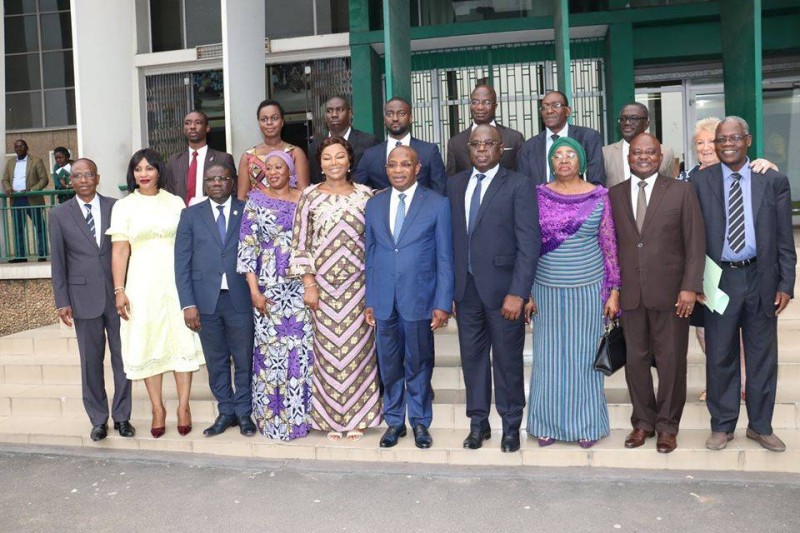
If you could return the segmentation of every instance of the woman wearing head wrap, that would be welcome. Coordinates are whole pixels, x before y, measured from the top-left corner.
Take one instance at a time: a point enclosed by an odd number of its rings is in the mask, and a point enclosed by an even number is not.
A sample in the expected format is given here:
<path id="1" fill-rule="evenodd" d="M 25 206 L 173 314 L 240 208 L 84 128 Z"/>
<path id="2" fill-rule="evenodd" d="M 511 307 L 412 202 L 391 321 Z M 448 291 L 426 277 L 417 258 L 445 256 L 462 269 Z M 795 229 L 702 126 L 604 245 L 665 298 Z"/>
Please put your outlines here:
<path id="1" fill-rule="evenodd" d="M 608 413 L 603 388 L 603 375 L 592 369 L 598 341 L 602 334 L 604 317 L 611 319 L 617 316 L 620 276 L 617 258 L 615 231 L 606 189 L 589 183 L 586 173 L 586 155 L 581 145 L 572 138 L 562 137 L 553 143 L 548 155 L 551 170 L 555 177 L 554 181 L 538 186 L 539 217 L 542 237 L 541 251 L 530 300 L 526 307 L 526 317 L 534 326 L 534 350 L 528 414 L 528 432 L 537 438 L 541 447 L 558 441 L 578 442 L 581 447 L 588 448 L 609 434 Z"/>
<path id="2" fill-rule="evenodd" d="M 286 441 L 307 435 L 310 428 L 310 417 L 312 349 L 312 330 L 308 313 L 303 301 L 302 280 L 287 277 L 291 247 L 293 218 L 302 192 L 290 184 L 296 183 L 295 169 L 292 157 L 284 151 L 271 151 L 264 159 L 263 178 L 257 183 L 248 196 L 241 224 L 237 271 L 246 274 L 254 310 L 255 332 L 252 391 L 253 416 L 261 433 L 267 437 Z"/>

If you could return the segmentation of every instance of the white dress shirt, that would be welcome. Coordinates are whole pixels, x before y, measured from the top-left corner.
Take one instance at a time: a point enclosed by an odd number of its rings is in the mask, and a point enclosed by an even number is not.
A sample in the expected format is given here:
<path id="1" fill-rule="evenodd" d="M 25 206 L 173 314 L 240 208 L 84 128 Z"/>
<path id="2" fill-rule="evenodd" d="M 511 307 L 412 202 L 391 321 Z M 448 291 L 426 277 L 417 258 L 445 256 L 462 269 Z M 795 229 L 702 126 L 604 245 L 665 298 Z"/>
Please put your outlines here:
<path id="1" fill-rule="evenodd" d="M 390 230 L 393 236 L 394 235 L 395 227 L 395 221 L 397 210 L 399 204 L 401 191 L 399 191 L 393 187 L 391 192 L 390 203 L 390 209 L 389 218 Z M 405 196 L 405 210 L 406 218 L 409 212 L 411 203 L 417 187 L 417 182 L 416 182 L 406 190 L 401 192 L 407 196 Z"/>
<path id="2" fill-rule="evenodd" d="M 465 195 L 465 221 L 468 228 L 469 223 L 471 202 L 473 193 L 477 185 L 478 181 L 476 175 L 480 173 L 473 166 L 473 170 L 469 180 Z M 499 169 L 499 164 L 483 173 L 485 176 L 481 183 L 481 187 L 480 200 L 482 201 L 492 181 Z"/>
<path id="3" fill-rule="evenodd" d="M 397 147 L 397 142 L 399 142 L 404 146 L 410 146 L 411 134 L 407 133 L 402 139 L 396 139 L 389 137 L 387 140 L 387 145 L 386 160 L 388 161 L 389 155 L 393 149 Z"/>
<path id="4" fill-rule="evenodd" d="M 216 223 L 219 217 L 220 213 L 217 206 L 221 205 L 224 207 L 223 212 L 225 217 L 226 231 L 230 222 L 230 218 L 232 201 L 230 195 L 227 200 L 223 204 L 219 204 L 209 198 L 209 204 L 213 214 L 215 222 Z M 226 275 L 223 271 L 221 285 L 221 290 L 228 290 L 228 285 Z"/>
<path id="5" fill-rule="evenodd" d="M 101 231 L 102 225 L 102 218 L 99 197 L 96 193 L 92 200 L 87 204 L 91 205 L 91 211 L 95 226 L 95 239 L 99 247 L 101 244 L 101 240 L 103 235 Z M 85 219 L 87 217 L 87 209 L 85 208 L 86 202 L 77 197 L 75 198 Z"/>
<path id="6" fill-rule="evenodd" d="M 22 159 L 17 159 L 15 165 L 12 187 L 14 191 L 19 192 L 25 191 L 26 187 L 26 182 L 27 166 L 29 159 L 27 155 Z"/>
<path id="7" fill-rule="evenodd" d="M 630 180 L 632 207 L 635 220 L 637 213 L 637 207 L 639 191 L 639 183 L 641 179 L 635 176 L 631 175 Z M 647 184 L 645 190 L 646 204 L 649 206 L 651 196 L 658 173 L 656 172 L 644 180 Z"/>
<path id="8" fill-rule="evenodd" d="M 556 132 L 551 131 L 549 128 L 546 128 L 546 136 L 545 159 L 545 171 L 544 175 L 547 176 L 547 182 L 553 181 L 552 178 L 549 163 L 550 163 L 548 155 L 552 146 L 554 142 L 551 135 L 555 134 L 561 137 L 568 137 L 569 124 L 567 123 L 560 131 Z"/>
<path id="9" fill-rule="evenodd" d="M 344 139 L 349 141 L 349 136 L 351 132 L 352 128 L 353 127 L 348 127 L 347 131 L 341 136 Z M 328 136 L 328 137 L 332 137 L 332 135 L 329 131 Z"/>
<path id="10" fill-rule="evenodd" d="M 490 125 L 494 127 L 497 127 L 497 124 L 495 120 L 493 120 L 487 125 Z M 471 130 L 474 130 L 478 125 L 473 121 L 471 126 Z"/>
<path id="11" fill-rule="evenodd" d="M 191 165 L 194 150 L 198 152 L 197 161 L 197 168 L 195 192 L 193 200 L 197 199 L 196 201 L 192 201 L 190 205 L 197 203 L 205 199 L 204 190 L 204 183 L 203 179 L 204 175 L 204 169 L 205 161 L 208 150 L 208 145 L 204 145 L 203 147 L 195 149 L 189 148 L 189 165 Z"/>

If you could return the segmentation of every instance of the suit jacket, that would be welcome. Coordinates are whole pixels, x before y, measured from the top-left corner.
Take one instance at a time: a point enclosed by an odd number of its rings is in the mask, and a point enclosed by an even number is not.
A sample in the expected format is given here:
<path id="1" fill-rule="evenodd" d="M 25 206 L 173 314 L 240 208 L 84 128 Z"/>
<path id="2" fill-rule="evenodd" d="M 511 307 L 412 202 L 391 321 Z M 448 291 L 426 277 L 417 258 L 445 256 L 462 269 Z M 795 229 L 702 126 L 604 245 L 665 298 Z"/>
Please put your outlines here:
<path id="1" fill-rule="evenodd" d="M 378 144 L 377 138 L 371 134 L 351 128 L 350 134 L 347 140 L 353 149 L 354 159 L 351 168 L 356 169 L 365 151 L 365 150 Z M 309 146 L 308 154 L 311 170 L 311 183 L 313 184 L 322 182 L 322 177 L 321 168 L 317 159 L 317 151 L 321 141 L 315 139 Z"/>
<path id="2" fill-rule="evenodd" d="M 606 177 L 602 149 L 602 140 L 598 131 L 593 129 L 570 124 L 568 130 L 569 137 L 577 140 L 585 150 L 587 158 L 586 180 L 601 185 L 605 185 Z M 543 172 L 547 163 L 546 144 L 547 129 L 543 128 L 541 132 L 524 143 L 521 148 L 517 159 L 518 171 L 534 179 L 536 185 L 548 183 L 548 176 Z"/>
<path id="3" fill-rule="evenodd" d="M 71 305 L 74 319 L 88 319 L 97 318 L 103 314 L 107 298 L 113 298 L 113 282 L 111 270 L 111 238 L 105 233 L 110 224 L 112 208 L 116 200 L 99 195 L 101 215 L 100 227 L 95 228 L 101 232 L 101 245 L 99 246 L 89 230 L 83 210 L 76 196 L 63 203 L 56 206 L 50 211 L 48 228 L 51 245 L 51 265 L 53 290 L 57 310 Z"/>
<path id="4" fill-rule="evenodd" d="M 196 306 L 201 314 L 214 314 L 220 292 L 223 271 L 226 276 L 232 302 L 237 312 L 248 312 L 250 308 L 249 290 L 244 275 L 236 273 L 239 232 L 245 203 L 232 196 L 232 200 L 225 242 L 221 241 L 214 216 L 208 199 L 183 210 L 178 225 L 175 244 L 175 276 L 181 308 Z"/>
<path id="5" fill-rule="evenodd" d="M 412 137 L 409 145 L 417 152 L 422 167 L 417 177 L 418 183 L 442 195 L 446 195 L 447 185 L 447 176 L 444 164 L 438 146 Z M 371 187 L 378 190 L 384 189 L 390 186 L 385 166 L 386 160 L 387 140 L 366 150 L 355 172 L 354 181 Z"/>
<path id="6" fill-rule="evenodd" d="M 623 140 L 603 147 L 602 152 L 606 177 L 606 186 L 609 188 L 628 179 L 630 177 L 625 175 L 622 157 Z M 672 149 L 662 145 L 662 150 L 663 160 L 658 172 L 663 175 L 674 178 L 676 176 L 675 169 L 674 153 Z"/>
<path id="7" fill-rule="evenodd" d="M 609 195 L 617 235 L 618 257 L 621 273 L 620 303 L 623 310 L 636 309 L 641 303 L 645 308 L 660 311 L 674 311 L 679 291 L 686 290 L 701 293 L 705 260 L 705 238 L 702 215 L 699 202 L 691 184 L 658 174 L 649 202 L 641 234 L 637 229 L 633 211 L 630 179 L 610 188 Z"/>
<path id="8" fill-rule="evenodd" d="M 163 188 L 167 191 L 181 198 L 186 202 L 187 190 L 187 178 L 190 161 L 189 158 L 189 152 L 188 147 L 182 151 L 174 154 L 170 156 L 166 164 L 165 180 Z M 205 159 L 204 168 L 208 168 L 209 165 L 214 162 L 220 162 L 229 164 L 234 170 L 234 178 L 236 169 L 233 157 L 228 153 L 215 150 L 208 146 Z M 203 176 L 197 176 L 197 180 L 202 180 Z"/>
<path id="9" fill-rule="evenodd" d="M 506 295 L 513 294 L 525 299 L 529 297 L 541 245 L 537 197 L 534 182 L 522 174 L 500 167 L 484 195 L 471 238 L 467 233 L 465 196 L 472 169 L 453 176 L 449 185 L 448 196 L 450 200 L 453 232 L 455 283 L 454 299 L 457 303 L 463 300 L 468 272 L 468 250 L 472 247 L 472 271 L 479 295 L 485 305 L 499 310 Z"/>
<path id="10" fill-rule="evenodd" d="M 468 143 L 472 128 L 471 126 L 452 137 L 451 137 L 447 145 L 447 161 L 446 168 L 448 176 L 452 176 L 460 172 L 467 170 L 471 170 L 472 164 L 469 158 Z M 498 124 L 497 128 L 501 134 L 504 147 L 504 151 L 500 161 L 500 165 L 511 170 L 517 170 L 517 159 L 519 151 L 524 141 L 522 133 Z"/>
<path id="11" fill-rule="evenodd" d="M 366 305 L 373 308 L 376 319 L 386 320 L 390 318 L 395 307 L 402 318 L 407 321 L 430 320 L 434 309 L 450 312 L 452 307 L 454 276 L 450 206 L 446 197 L 418 184 L 396 244 L 390 228 L 390 209 L 391 189 L 387 189 L 375 195 L 367 202 L 365 214 L 366 274 Z"/>
<path id="12" fill-rule="evenodd" d="M 797 257 L 793 238 L 790 185 L 786 175 L 769 169 L 765 174 L 751 173 L 751 195 L 754 226 L 756 238 L 756 252 L 759 281 L 759 297 L 762 305 L 761 309 L 769 316 L 774 316 L 774 298 L 778 291 L 794 296 Z M 720 264 L 727 225 L 723 179 L 721 165 L 719 163 L 691 173 L 691 182 L 696 189 L 705 222 L 705 231 L 708 257 Z"/>
<path id="13" fill-rule="evenodd" d="M 49 179 L 49 175 L 41 159 L 28 154 L 28 159 L 26 173 L 26 189 L 34 190 L 43 190 L 47 186 Z M 14 170 L 18 159 L 14 157 L 8 159 L 6 165 L 2 182 L 4 190 L 13 189 Z M 29 199 L 29 205 L 44 205 L 45 201 L 44 196 L 31 196 Z M 14 206 L 14 200 L 12 197 L 10 205 Z"/>

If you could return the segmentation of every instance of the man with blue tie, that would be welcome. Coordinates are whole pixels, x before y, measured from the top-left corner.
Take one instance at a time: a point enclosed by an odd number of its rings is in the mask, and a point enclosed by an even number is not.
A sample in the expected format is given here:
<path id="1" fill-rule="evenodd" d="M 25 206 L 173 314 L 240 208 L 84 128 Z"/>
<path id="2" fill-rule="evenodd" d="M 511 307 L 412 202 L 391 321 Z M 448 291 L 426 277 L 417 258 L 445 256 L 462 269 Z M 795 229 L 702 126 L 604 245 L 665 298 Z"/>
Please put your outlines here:
<path id="1" fill-rule="evenodd" d="M 429 448 L 433 443 L 428 429 L 432 419 L 432 393 L 431 380 L 434 363 L 434 346 L 433 331 L 445 325 L 452 307 L 453 289 L 453 260 L 450 207 L 448 199 L 416 182 L 421 168 L 416 152 L 411 148 L 402 146 L 391 150 L 385 169 L 392 187 L 375 195 L 366 203 L 366 321 L 377 328 L 376 335 L 379 369 L 384 386 L 383 409 L 388 428 L 380 441 L 380 447 L 392 447 L 406 434 L 405 419 L 407 409 L 417 448 Z"/>
<path id="2" fill-rule="evenodd" d="M 414 149 L 417 154 L 421 168 L 417 177 L 418 183 L 445 196 L 447 187 L 447 175 L 441 154 L 437 145 L 412 137 L 411 128 L 413 117 L 410 103 L 399 97 L 393 97 L 384 106 L 384 123 L 388 132 L 387 140 L 364 151 L 363 155 L 356 168 L 354 178 L 355 182 L 367 185 L 378 191 L 387 188 L 391 185 L 388 179 L 385 166 L 391 151 L 398 146 L 408 146 Z"/>
<path id="3" fill-rule="evenodd" d="M 204 431 L 204 435 L 213 436 L 223 433 L 227 428 L 238 425 L 241 433 L 246 436 L 255 435 L 256 428 L 251 416 L 251 368 L 254 332 L 254 326 L 248 286 L 244 276 L 236 272 L 239 231 L 245 203 L 233 197 L 235 170 L 230 164 L 216 162 L 205 168 L 203 178 L 207 199 L 182 211 L 177 231 L 175 247 L 175 277 L 186 326 L 199 334 L 206 361 L 210 387 L 218 404 L 219 415 L 213 424 Z M 231 384 L 231 359 L 233 363 L 234 376 Z"/>
<path id="4" fill-rule="evenodd" d="M 711 417 L 711 434 L 705 446 L 713 450 L 723 450 L 733 438 L 740 410 L 740 335 L 743 342 L 747 375 L 745 401 L 748 417 L 746 436 L 770 451 L 785 451 L 785 444 L 773 433 L 772 420 L 776 395 L 778 365 L 777 318 L 793 297 L 797 260 L 793 235 L 791 193 L 787 176 L 771 169 L 762 174 L 751 173 L 747 154 L 752 138 L 747 123 L 739 117 L 728 116 L 718 124 L 714 141 L 719 163 L 693 173 L 691 179 L 697 193 L 705 223 L 707 255 L 722 268 L 720 287 L 731 299 L 722 314 L 705 309 L 707 376 L 707 404 Z"/>
<path id="5" fill-rule="evenodd" d="M 462 366 L 466 390 L 467 415 L 470 419 L 470 431 L 462 446 L 477 450 L 491 435 L 489 420 L 493 376 L 496 408 L 502 420 L 501 451 L 514 452 L 520 449 L 519 433 L 525 401 L 523 373 L 523 354 L 525 327 L 522 309 L 531 289 L 541 245 L 537 199 L 534 181 L 523 175 L 500 166 L 503 144 L 500 132 L 491 125 L 479 125 L 472 131 L 468 145 L 473 168 L 452 176 L 448 190 L 452 220 L 455 276 L 454 297 Z"/>

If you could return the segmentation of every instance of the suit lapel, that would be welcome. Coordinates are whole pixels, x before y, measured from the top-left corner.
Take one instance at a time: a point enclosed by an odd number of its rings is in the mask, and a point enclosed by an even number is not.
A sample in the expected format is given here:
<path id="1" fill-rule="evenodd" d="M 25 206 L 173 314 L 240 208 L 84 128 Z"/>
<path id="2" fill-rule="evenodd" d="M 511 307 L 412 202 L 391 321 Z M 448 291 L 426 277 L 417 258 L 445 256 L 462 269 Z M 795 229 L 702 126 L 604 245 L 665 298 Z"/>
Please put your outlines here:
<path id="1" fill-rule="evenodd" d="M 752 206 L 753 224 L 757 219 L 759 210 L 763 202 L 766 186 L 767 185 L 766 180 L 763 175 L 755 173 L 751 171 L 751 177 L 750 181 L 751 187 L 751 198 Z"/>
<path id="2" fill-rule="evenodd" d="M 647 206 L 646 212 L 641 234 L 644 235 L 652 221 L 665 194 L 672 181 L 660 175 L 658 175 L 655 182 L 653 191 Z"/>
<path id="3" fill-rule="evenodd" d="M 719 203 L 722 209 L 723 217 L 725 212 L 724 188 L 721 164 L 717 164 L 712 170 L 709 182 L 712 191 Z"/>
<path id="4" fill-rule="evenodd" d="M 106 242 L 110 244 L 110 239 L 106 237 L 105 233 L 110 226 L 111 215 L 113 203 L 108 199 L 98 194 L 100 200 L 102 233 L 101 234 L 101 244 L 100 248 L 101 250 L 106 246 Z"/>
<path id="5" fill-rule="evenodd" d="M 475 227 L 478 227 L 482 218 L 493 198 L 501 187 L 505 184 L 508 175 L 503 167 L 499 167 L 498 171 L 492 180 L 481 201 L 480 206 L 475 223 Z"/>
<path id="6" fill-rule="evenodd" d="M 618 175 L 622 175 L 622 181 L 627 179 L 631 176 L 624 176 L 624 164 L 622 160 L 623 154 L 622 145 L 623 147 L 623 141 L 619 141 L 619 142 L 611 145 L 612 150 L 612 154 L 611 163 L 613 165 L 613 169 L 614 173 Z M 630 193 L 630 188 L 628 188 L 628 189 Z"/>
<path id="7" fill-rule="evenodd" d="M 449 186 L 452 190 L 451 203 L 451 207 L 453 218 L 457 223 L 453 225 L 454 232 L 456 227 L 461 228 L 465 234 L 467 228 L 465 206 L 466 199 L 465 198 L 466 190 L 472 169 L 471 167 L 469 170 L 454 177 L 449 181 Z"/>
<path id="8" fill-rule="evenodd" d="M 91 234 L 84 215 L 84 211 L 77 197 L 73 197 L 70 201 L 72 204 L 69 210 L 75 221 L 75 224 L 79 229 L 83 235 L 87 238 L 94 248 L 99 250 L 96 240 Z M 106 213 L 101 211 L 102 222 L 104 225 L 107 218 Z M 102 202 L 101 204 L 101 210 L 102 208 Z"/>
<path id="9" fill-rule="evenodd" d="M 411 203 L 411 207 L 408 211 L 400 233 L 398 237 L 397 244 L 401 241 L 406 234 L 408 229 L 412 224 L 417 215 L 423 207 L 421 206 L 427 198 L 427 194 L 425 194 L 421 186 L 418 184 Z"/>
<path id="10" fill-rule="evenodd" d="M 624 211 L 631 224 L 634 228 L 636 227 L 635 216 L 633 211 L 632 200 L 632 196 L 630 183 L 627 183 L 622 189 L 623 198 L 624 204 Z"/>
<path id="11" fill-rule="evenodd" d="M 201 213 L 201 217 L 207 225 L 209 230 L 218 244 L 222 248 L 224 244 L 221 240 L 214 216 L 212 212 L 210 200 L 207 199 L 197 205 L 202 205 L 206 207 L 200 208 Z M 227 228 L 230 230 L 230 223 Z"/>
<path id="12" fill-rule="evenodd" d="M 241 219 L 243 214 L 244 202 L 232 197 L 229 220 L 227 222 L 226 242 L 223 244 L 227 247 L 232 243 L 238 243 L 238 231 L 240 227 Z"/>

